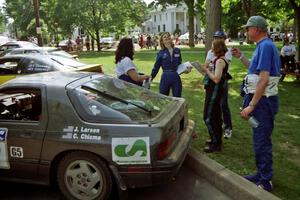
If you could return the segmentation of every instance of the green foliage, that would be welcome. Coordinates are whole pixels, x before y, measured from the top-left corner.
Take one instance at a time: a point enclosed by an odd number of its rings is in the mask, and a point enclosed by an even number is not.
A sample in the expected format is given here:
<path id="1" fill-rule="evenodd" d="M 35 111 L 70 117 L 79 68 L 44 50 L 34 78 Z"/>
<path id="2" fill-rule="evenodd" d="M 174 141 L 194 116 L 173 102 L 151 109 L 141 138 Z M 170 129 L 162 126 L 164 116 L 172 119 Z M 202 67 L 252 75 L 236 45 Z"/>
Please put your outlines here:
<path id="1" fill-rule="evenodd" d="M 5 18 L 2 12 L 0 12 L 0 33 L 4 32 L 5 30 Z"/>

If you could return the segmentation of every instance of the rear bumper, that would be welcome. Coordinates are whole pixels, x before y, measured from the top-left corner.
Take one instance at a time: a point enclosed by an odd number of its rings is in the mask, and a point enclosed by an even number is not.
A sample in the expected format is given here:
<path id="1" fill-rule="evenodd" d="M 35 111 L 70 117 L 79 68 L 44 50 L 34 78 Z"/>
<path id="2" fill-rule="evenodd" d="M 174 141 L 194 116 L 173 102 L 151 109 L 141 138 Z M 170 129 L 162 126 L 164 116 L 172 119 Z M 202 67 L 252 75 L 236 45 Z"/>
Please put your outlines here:
<path id="1" fill-rule="evenodd" d="M 119 169 L 118 177 L 122 180 L 117 181 L 124 183 L 126 188 L 131 188 L 151 186 L 166 183 L 172 179 L 178 172 L 187 154 L 192 140 L 192 136 L 194 128 L 194 122 L 190 119 L 187 127 L 182 134 L 177 145 L 172 153 L 168 157 L 163 160 L 157 161 L 152 163 L 152 167 L 144 167 L 132 169 L 129 173 L 128 167 Z"/>

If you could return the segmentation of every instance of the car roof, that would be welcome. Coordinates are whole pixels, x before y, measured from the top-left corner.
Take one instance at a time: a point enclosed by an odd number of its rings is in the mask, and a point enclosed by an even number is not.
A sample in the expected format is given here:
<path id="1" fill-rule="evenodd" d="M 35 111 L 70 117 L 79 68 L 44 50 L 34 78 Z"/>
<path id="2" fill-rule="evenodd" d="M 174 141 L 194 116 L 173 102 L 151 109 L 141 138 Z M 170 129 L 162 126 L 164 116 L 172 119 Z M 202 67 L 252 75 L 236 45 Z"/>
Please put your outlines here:
<path id="1" fill-rule="evenodd" d="M 36 50 L 43 51 L 59 50 L 58 48 L 52 47 L 20 47 L 22 48 L 17 48 L 12 50 L 12 52 L 15 51 L 32 50 Z"/>
<path id="2" fill-rule="evenodd" d="M 14 45 L 18 44 L 16 45 L 25 46 L 30 46 L 28 45 L 32 46 L 36 46 L 39 47 L 37 45 L 31 42 L 25 41 L 12 41 L 8 42 L 2 45 L 3 46 Z"/>
<path id="3" fill-rule="evenodd" d="M 6 86 L 18 86 L 22 85 L 22 86 L 26 85 L 35 84 L 39 85 L 56 86 L 60 86 L 64 87 L 70 83 L 71 83 L 77 80 L 85 78 L 90 76 L 94 78 L 94 76 L 103 76 L 103 74 L 96 73 L 90 72 L 68 72 L 58 71 L 55 71 L 51 72 L 39 73 L 23 76 L 21 76 L 11 80 L 1 85 L 0 88 Z"/>
<path id="4" fill-rule="evenodd" d="M 37 57 L 37 55 L 33 54 L 14 54 L 12 55 L 8 54 L 2 57 L 0 57 L 0 60 L 4 59 L 8 59 L 19 58 L 17 59 L 24 58 L 31 58 L 36 59 Z M 39 54 L 38 57 L 39 59 L 43 59 L 43 57 L 49 59 L 49 55 L 41 54 Z"/>

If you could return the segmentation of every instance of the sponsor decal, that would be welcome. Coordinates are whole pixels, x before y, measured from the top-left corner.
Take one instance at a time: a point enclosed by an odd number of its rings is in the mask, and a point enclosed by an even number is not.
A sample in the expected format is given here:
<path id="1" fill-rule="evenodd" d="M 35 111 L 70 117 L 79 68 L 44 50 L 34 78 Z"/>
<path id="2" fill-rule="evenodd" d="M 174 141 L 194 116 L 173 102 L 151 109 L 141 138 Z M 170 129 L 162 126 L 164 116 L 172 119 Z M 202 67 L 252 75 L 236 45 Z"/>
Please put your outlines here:
<path id="1" fill-rule="evenodd" d="M 100 133 L 100 129 L 91 128 L 74 126 L 68 126 L 68 127 L 63 129 L 63 133 L 62 138 L 65 139 L 83 140 L 93 140 L 100 141 L 101 139 Z"/>
<path id="2" fill-rule="evenodd" d="M 23 155 L 23 149 L 22 147 L 10 146 L 10 156 L 13 157 L 17 158 L 21 158 L 25 157 Z"/>
<path id="3" fill-rule="evenodd" d="M 7 137 L 8 129 L 6 128 L 0 128 L 0 170 L 1 168 L 4 169 L 9 169 L 10 167 L 9 161 L 8 161 L 7 144 Z"/>
<path id="4" fill-rule="evenodd" d="M 143 164 L 150 164 L 150 152 L 149 141 L 149 137 L 130 137 L 126 138 L 112 138 L 112 160 L 118 164 L 122 165 Z"/>

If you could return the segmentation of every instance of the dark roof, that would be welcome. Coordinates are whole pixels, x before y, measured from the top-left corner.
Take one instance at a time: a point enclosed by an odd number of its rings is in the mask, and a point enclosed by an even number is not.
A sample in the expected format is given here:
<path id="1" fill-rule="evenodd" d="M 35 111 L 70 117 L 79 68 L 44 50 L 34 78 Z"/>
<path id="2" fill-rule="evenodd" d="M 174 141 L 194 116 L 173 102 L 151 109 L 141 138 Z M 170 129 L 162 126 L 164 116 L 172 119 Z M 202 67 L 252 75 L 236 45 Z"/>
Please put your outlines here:
<path id="1" fill-rule="evenodd" d="M 94 76 L 103 76 L 103 74 L 96 73 L 90 72 L 72 72 L 52 71 L 54 72 L 49 72 L 33 74 L 31 75 L 21 76 L 11 80 L 3 84 L 3 86 L 21 85 L 38 84 L 42 84 L 50 86 L 59 86 L 59 85 L 64 87 L 70 83 L 79 79 L 90 76 L 96 77 Z"/>

